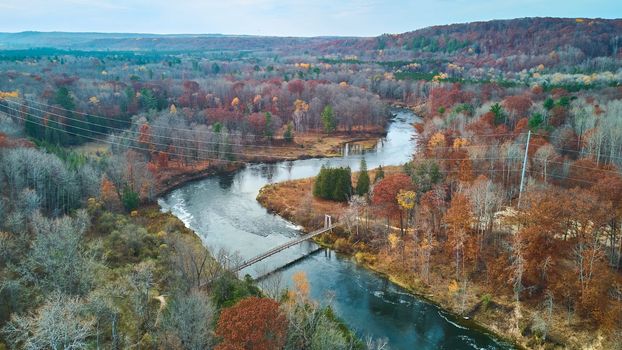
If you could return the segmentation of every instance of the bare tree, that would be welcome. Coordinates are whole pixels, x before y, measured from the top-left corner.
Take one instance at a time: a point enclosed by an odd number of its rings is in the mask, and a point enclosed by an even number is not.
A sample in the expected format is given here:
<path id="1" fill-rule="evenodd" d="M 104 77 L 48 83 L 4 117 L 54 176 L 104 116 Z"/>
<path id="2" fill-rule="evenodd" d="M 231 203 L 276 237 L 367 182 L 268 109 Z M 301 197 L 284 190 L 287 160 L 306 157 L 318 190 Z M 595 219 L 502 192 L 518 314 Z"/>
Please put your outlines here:
<path id="1" fill-rule="evenodd" d="M 187 288 L 198 288 L 208 279 L 209 273 L 217 267 L 213 266 L 216 262 L 211 256 L 208 250 L 197 242 L 195 238 L 179 233 L 175 233 L 166 241 L 172 248 L 171 259 L 176 273 L 181 279 Z"/>
<path id="2" fill-rule="evenodd" d="M 214 340 L 212 325 L 216 312 L 207 295 L 199 291 L 195 291 L 187 295 L 179 295 L 168 305 L 161 326 L 164 331 L 165 347 L 173 349 L 201 350 L 210 348 Z"/>
<path id="3" fill-rule="evenodd" d="M 93 335 L 94 320 L 90 317 L 83 316 L 84 304 L 79 298 L 66 296 L 60 293 L 54 293 L 40 308 L 33 313 L 24 315 L 14 315 L 10 322 L 3 329 L 3 333 L 12 346 L 28 349 L 54 349 L 75 350 L 88 348 L 88 338 Z"/>
<path id="4" fill-rule="evenodd" d="M 82 243 L 83 235 L 90 224 L 89 217 L 85 210 L 79 210 L 74 219 L 67 216 L 57 219 L 47 219 L 39 215 L 35 216 L 32 222 L 35 238 L 28 262 L 29 268 L 24 271 L 26 278 L 41 287 L 61 291 L 68 294 L 83 294 L 88 288 L 92 277 L 93 259 L 83 250 Z"/>

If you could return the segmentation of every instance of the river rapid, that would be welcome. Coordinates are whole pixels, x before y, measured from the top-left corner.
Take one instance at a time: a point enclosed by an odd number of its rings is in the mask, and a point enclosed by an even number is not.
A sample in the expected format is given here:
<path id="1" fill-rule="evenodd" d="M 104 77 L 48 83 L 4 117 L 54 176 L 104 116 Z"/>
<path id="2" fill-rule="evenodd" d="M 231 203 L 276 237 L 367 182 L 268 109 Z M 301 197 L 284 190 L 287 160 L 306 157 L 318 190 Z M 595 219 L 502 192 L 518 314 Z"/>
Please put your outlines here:
<path id="1" fill-rule="evenodd" d="M 311 297 L 323 303 L 329 302 L 337 315 L 361 337 L 387 338 L 391 349 L 511 349 L 511 346 L 478 329 L 473 329 L 461 324 L 457 318 L 434 305 L 409 293 L 381 276 L 358 265 L 349 258 L 326 249 L 320 249 L 315 243 L 307 241 L 276 254 L 242 271 L 241 275 L 248 274 L 256 278 L 277 268 L 278 272 L 262 282 L 273 285 L 291 285 L 291 276 L 302 270 L 309 280 Z M 354 154 L 345 148 L 342 157 L 287 161 L 270 164 L 254 164 L 234 173 L 210 177 L 184 185 L 158 200 L 163 211 L 170 211 L 200 236 L 206 246 L 213 252 L 223 249 L 229 252 L 235 252 L 243 259 L 247 259 L 288 241 L 300 234 L 300 228 L 277 215 L 270 213 L 255 200 L 259 190 L 266 184 L 315 176 L 323 165 L 351 167 L 354 172 L 359 169 L 360 160 L 364 157 L 370 169 L 382 165 L 399 165 L 408 161 L 415 150 L 416 133 L 412 124 L 417 118 L 410 110 L 393 110 L 394 116 L 385 138 L 380 139 L 375 150 Z"/>

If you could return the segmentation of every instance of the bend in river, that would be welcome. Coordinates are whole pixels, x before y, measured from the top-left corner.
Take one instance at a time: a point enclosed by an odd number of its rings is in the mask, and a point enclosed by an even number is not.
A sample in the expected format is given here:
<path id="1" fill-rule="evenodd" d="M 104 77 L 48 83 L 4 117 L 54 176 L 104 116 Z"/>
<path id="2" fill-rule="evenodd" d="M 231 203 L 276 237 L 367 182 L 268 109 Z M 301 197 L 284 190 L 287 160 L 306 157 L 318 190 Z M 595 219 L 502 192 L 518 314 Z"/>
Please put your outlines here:
<path id="1" fill-rule="evenodd" d="M 347 153 L 340 158 L 311 159 L 281 162 L 273 164 L 255 164 L 232 174 L 211 177 L 184 185 L 158 200 L 162 209 L 173 213 L 198 234 L 206 245 L 214 252 L 222 248 L 239 254 L 243 259 L 247 259 L 288 241 L 300 234 L 299 228 L 280 217 L 270 213 L 255 200 L 259 190 L 265 184 L 315 176 L 324 164 L 335 166 L 350 166 L 354 171 L 358 170 L 361 158 L 365 156 L 369 169 L 382 165 L 400 165 L 409 160 L 415 148 L 413 122 L 416 117 L 408 110 L 395 110 L 396 116 L 389 127 L 387 137 L 380 140 L 375 150 L 360 154 Z M 295 272 L 304 271 L 310 283 L 312 297 L 318 300 L 331 300 L 331 305 L 338 316 L 361 336 L 371 335 L 375 338 L 387 338 L 392 349 L 505 349 L 513 347 L 478 330 L 470 329 L 458 323 L 455 317 L 434 305 L 414 296 L 380 276 L 329 250 L 313 253 L 319 248 L 314 242 L 303 242 L 266 259 L 240 272 L 256 276 L 286 265 L 280 272 L 283 283 L 288 283 Z"/>

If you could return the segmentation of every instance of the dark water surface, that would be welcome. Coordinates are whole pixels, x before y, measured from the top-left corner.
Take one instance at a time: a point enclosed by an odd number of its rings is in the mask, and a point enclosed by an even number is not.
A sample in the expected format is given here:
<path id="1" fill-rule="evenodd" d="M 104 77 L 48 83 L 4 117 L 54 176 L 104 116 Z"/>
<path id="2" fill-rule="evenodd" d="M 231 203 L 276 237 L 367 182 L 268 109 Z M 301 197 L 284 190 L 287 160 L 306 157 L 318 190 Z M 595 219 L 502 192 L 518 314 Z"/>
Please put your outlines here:
<path id="1" fill-rule="evenodd" d="M 354 171 L 358 170 L 361 158 L 365 156 L 369 169 L 382 165 L 398 165 L 407 162 L 414 150 L 412 138 L 416 136 L 412 124 L 416 117 L 408 110 L 397 110 L 395 119 L 390 125 L 387 137 L 380 140 L 375 150 L 364 154 L 348 154 L 340 158 L 303 160 L 251 165 L 233 174 L 209 178 L 188 184 L 160 199 L 159 203 L 163 210 L 172 212 L 199 235 L 207 246 L 213 251 L 223 248 L 231 252 L 237 252 L 244 260 L 290 240 L 300 234 L 299 228 L 278 216 L 269 213 L 256 200 L 259 189 L 269 183 L 315 176 L 324 164 L 335 166 L 350 166 Z M 299 271 L 304 271 L 310 283 L 312 297 L 321 301 L 329 300 L 337 315 L 362 336 L 370 335 L 376 338 L 387 338 L 392 349 L 507 349 L 512 347 L 478 330 L 470 329 L 458 323 L 455 317 L 433 305 L 409 294 L 404 290 L 372 272 L 357 265 L 349 259 L 326 250 L 321 250 L 281 269 L 279 275 L 284 284 L 289 283 L 293 274 Z M 319 249 L 313 242 L 305 242 L 279 253 L 252 266 L 242 272 L 256 277 Z"/>

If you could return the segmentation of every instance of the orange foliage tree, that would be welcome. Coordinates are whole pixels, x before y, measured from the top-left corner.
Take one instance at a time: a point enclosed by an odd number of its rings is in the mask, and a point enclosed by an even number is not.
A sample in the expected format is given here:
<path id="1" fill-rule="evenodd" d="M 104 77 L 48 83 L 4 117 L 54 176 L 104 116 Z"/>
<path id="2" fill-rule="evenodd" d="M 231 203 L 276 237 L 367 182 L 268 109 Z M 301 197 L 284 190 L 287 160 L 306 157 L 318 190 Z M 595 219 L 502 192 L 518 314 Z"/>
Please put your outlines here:
<path id="1" fill-rule="evenodd" d="M 240 349 L 267 350 L 280 349 L 285 345 L 288 321 L 279 307 L 279 303 L 271 299 L 267 298 L 250 297 L 242 300 L 232 307 L 223 310 L 217 323 L 216 334 L 222 338 L 222 342 L 216 347 L 217 350 Z"/>
<path id="2" fill-rule="evenodd" d="M 397 197 L 401 189 L 402 190 L 414 190 L 414 186 L 410 177 L 403 173 L 389 174 L 377 184 L 374 187 L 372 195 L 372 204 L 375 205 L 378 212 L 386 216 L 388 224 L 391 217 L 399 217 L 400 227 L 403 235 L 403 212 L 398 202 Z"/>
<path id="3" fill-rule="evenodd" d="M 448 210 L 445 219 L 449 227 L 447 243 L 455 255 L 456 277 L 457 279 L 464 274 L 465 266 L 465 249 L 467 245 L 468 233 L 471 228 L 473 217 L 471 211 L 471 206 L 469 200 L 465 195 L 458 193 L 452 199 L 450 208 Z"/>

